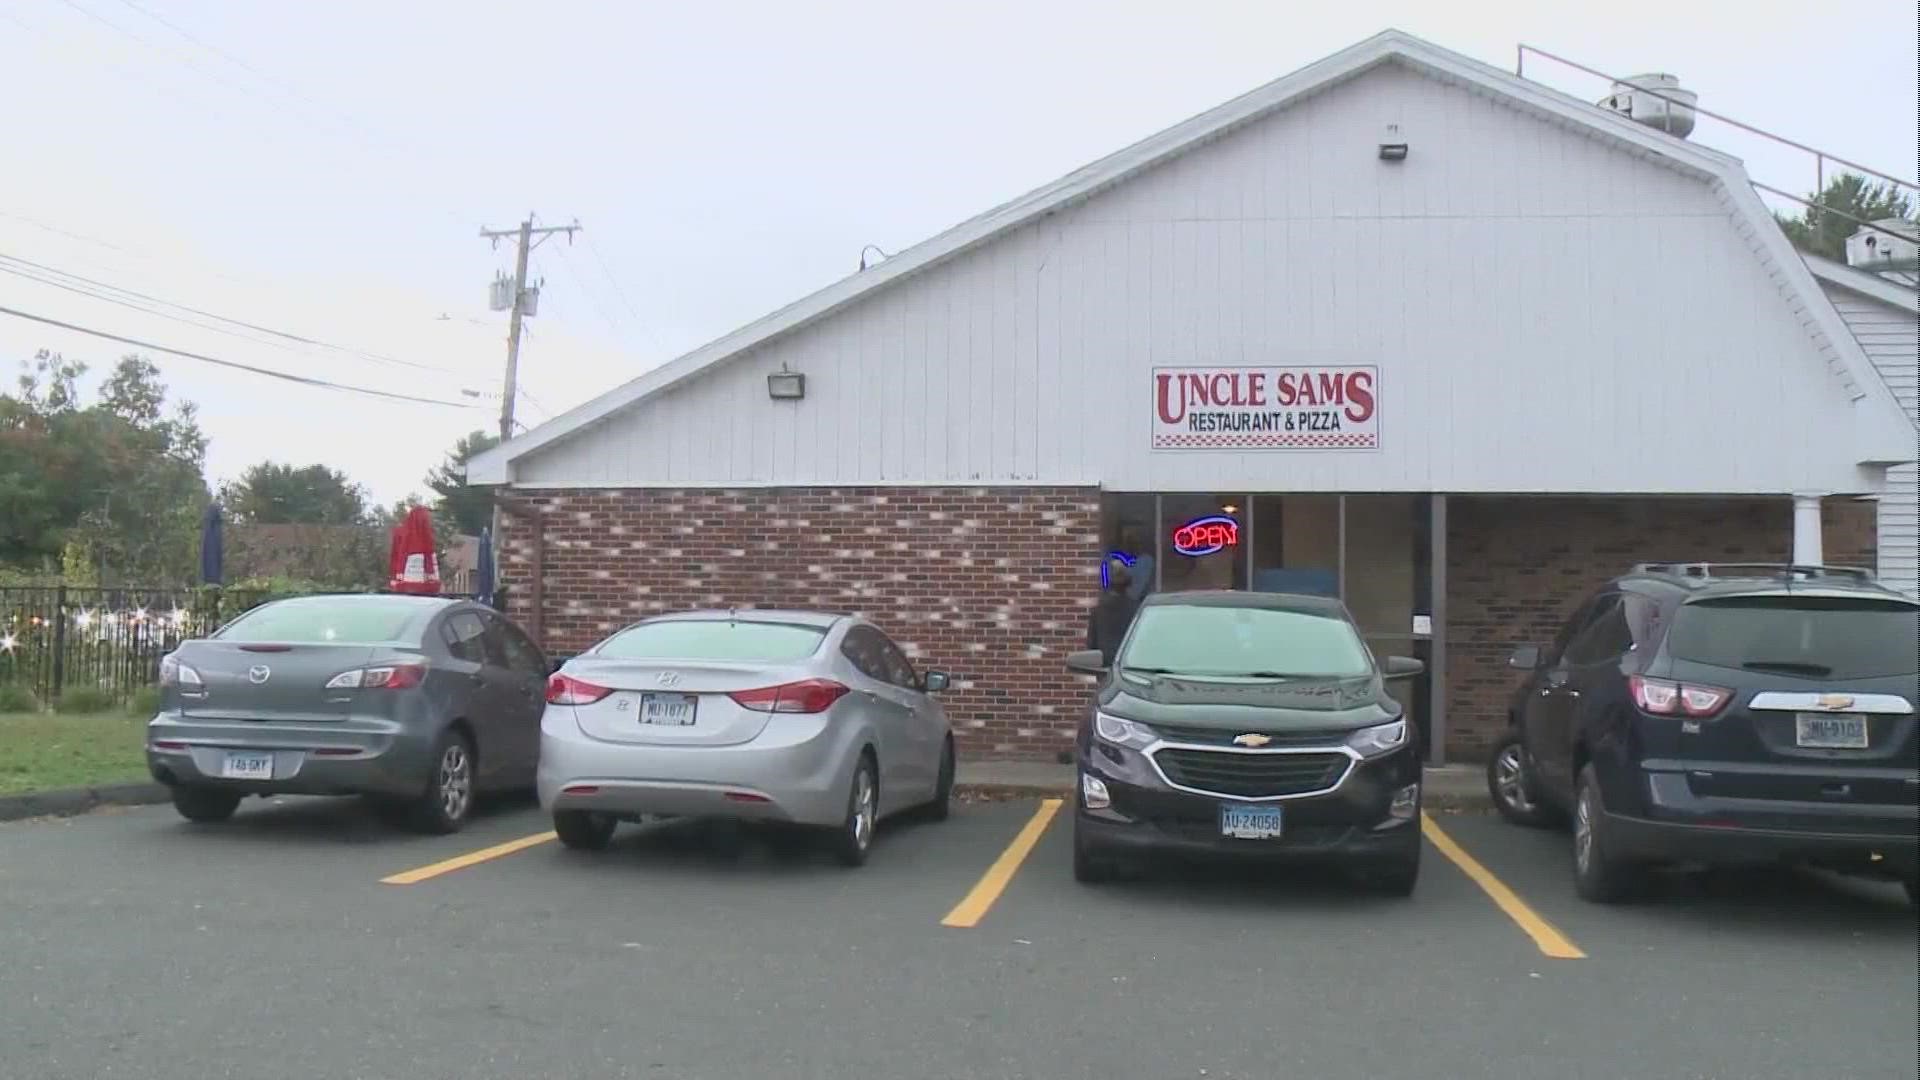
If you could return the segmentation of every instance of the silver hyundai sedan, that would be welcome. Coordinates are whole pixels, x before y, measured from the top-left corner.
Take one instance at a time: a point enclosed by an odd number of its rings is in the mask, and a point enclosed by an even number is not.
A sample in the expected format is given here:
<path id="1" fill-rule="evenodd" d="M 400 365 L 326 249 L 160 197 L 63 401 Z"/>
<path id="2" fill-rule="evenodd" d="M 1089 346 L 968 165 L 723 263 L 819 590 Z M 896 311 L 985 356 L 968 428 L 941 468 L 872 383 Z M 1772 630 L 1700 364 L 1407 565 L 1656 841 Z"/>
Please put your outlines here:
<path id="1" fill-rule="evenodd" d="M 793 823 L 829 829 L 834 852 L 847 866 L 865 863 L 880 819 L 910 809 L 939 820 L 947 815 L 955 768 L 953 739 L 944 710 L 934 698 L 950 681 L 941 671 L 918 674 L 902 650 L 874 625 L 856 617 L 807 612 L 752 610 L 691 612 L 651 618 L 627 627 L 563 664 L 549 679 L 538 769 L 538 793 L 561 841 L 571 848 L 598 849 L 607 845 L 619 820 L 636 821 L 643 815 L 731 818 Z"/>

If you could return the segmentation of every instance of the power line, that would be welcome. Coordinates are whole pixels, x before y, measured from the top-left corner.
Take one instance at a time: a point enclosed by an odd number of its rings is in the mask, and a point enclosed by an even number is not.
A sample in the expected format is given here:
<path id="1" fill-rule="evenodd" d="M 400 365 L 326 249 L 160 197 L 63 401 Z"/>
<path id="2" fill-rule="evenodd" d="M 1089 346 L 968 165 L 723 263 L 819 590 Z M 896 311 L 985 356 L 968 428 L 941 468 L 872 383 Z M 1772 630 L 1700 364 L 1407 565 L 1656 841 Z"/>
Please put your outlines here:
<path id="1" fill-rule="evenodd" d="M 16 256 L 0 253 L 0 261 L 20 264 L 62 278 L 238 326 L 301 344 L 343 353 L 378 362 L 457 375 L 467 374 L 454 369 L 410 361 L 324 341 L 268 327 L 182 304 L 80 275 Z M 107 296 L 103 296 L 29 274 L 1 265 L 0 270 L 80 293 L 170 318 L 162 312 L 154 312 Z M 188 323 L 221 332 L 218 328 L 196 323 Z"/>
<path id="2" fill-rule="evenodd" d="M 663 353 L 667 351 L 664 344 L 645 321 L 640 316 L 637 308 L 612 271 L 609 261 L 603 257 L 590 234 L 584 234 L 587 249 L 611 287 L 615 295 L 625 307 L 633 325 L 637 326 Z"/>
<path id="3" fill-rule="evenodd" d="M 304 385 L 395 400 L 465 409 L 474 407 L 466 403 L 418 396 L 338 383 L 327 380 L 264 368 L 170 347 L 57 320 L 51 318 L 0 306 L 0 313 L 67 330 L 151 350 Z"/>
<path id="4" fill-rule="evenodd" d="M 609 314 L 594 291 L 588 287 L 584 276 L 574 266 L 566 254 L 566 248 L 557 248 L 562 264 L 566 267 L 569 276 L 580 287 L 583 294 L 587 296 L 590 305 L 607 325 L 617 344 L 623 336 L 615 321 Z"/>

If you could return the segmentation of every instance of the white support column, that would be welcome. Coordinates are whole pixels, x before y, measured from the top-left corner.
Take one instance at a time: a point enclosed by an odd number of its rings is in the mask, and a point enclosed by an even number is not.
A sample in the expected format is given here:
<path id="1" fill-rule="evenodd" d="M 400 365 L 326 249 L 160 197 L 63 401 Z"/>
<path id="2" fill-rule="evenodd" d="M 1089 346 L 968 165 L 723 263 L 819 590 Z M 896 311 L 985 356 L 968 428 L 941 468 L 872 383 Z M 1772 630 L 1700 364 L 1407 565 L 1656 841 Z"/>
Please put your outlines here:
<path id="1" fill-rule="evenodd" d="M 1821 514 L 1822 496 L 1818 494 L 1794 494 L 1793 499 L 1793 533 L 1791 561 L 1797 565 L 1822 565 L 1824 559 L 1822 518 Z"/>

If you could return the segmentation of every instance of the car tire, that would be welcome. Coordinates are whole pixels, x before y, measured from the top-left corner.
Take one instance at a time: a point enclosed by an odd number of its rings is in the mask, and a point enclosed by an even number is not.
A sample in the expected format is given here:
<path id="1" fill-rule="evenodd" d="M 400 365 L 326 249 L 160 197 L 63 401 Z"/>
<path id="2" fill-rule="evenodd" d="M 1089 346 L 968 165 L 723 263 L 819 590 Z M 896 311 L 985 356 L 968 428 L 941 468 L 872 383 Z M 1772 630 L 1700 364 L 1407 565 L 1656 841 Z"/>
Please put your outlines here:
<path id="1" fill-rule="evenodd" d="M 1073 876 L 1078 883 L 1089 885 L 1103 884 L 1113 880 L 1115 876 L 1113 865 L 1085 835 L 1076 822 L 1073 838 Z"/>
<path id="2" fill-rule="evenodd" d="M 414 803 L 411 816 L 413 826 L 421 832 L 442 835 L 458 832 L 468 820 L 474 807 L 476 784 L 473 747 L 467 737 L 457 730 L 448 730 L 436 741 L 425 791 Z"/>
<path id="3" fill-rule="evenodd" d="M 1496 809 L 1504 819 L 1513 824 L 1534 828 L 1543 828 L 1559 824 L 1559 816 L 1539 798 L 1530 777 L 1528 759 L 1519 734 L 1515 731 L 1496 743 L 1487 765 L 1486 777 L 1489 794 Z"/>
<path id="4" fill-rule="evenodd" d="M 945 738 L 939 766 L 934 797 L 923 809 L 923 816 L 930 821 L 946 821 L 951 812 L 951 801 L 955 778 L 956 758 L 953 739 L 950 735 Z"/>
<path id="5" fill-rule="evenodd" d="M 1573 828 L 1574 868 L 1576 891 L 1586 901 L 1603 904 L 1620 903 L 1633 898 L 1643 881 L 1643 868 L 1618 856 L 1611 848 L 1605 811 L 1594 767 L 1589 763 L 1583 767 L 1577 779 Z"/>
<path id="6" fill-rule="evenodd" d="M 1416 889 L 1420 871 L 1421 845 L 1417 842 L 1408 845 L 1404 852 L 1377 858 L 1364 868 L 1361 879 L 1368 890 L 1381 896 L 1398 897 L 1410 897 Z"/>
<path id="7" fill-rule="evenodd" d="M 834 831 L 832 850 L 837 860 L 846 867 L 864 866 L 870 853 L 877 827 L 879 803 L 877 769 L 871 751 L 862 751 L 850 784 L 845 820 Z"/>
<path id="8" fill-rule="evenodd" d="M 601 851 L 608 846 L 617 826 L 617 821 L 612 815 L 581 810 L 560 810 L 553 813 L 554 830 L 560 843 L 568 849 L 586 851 Z"/>
<path id="9" fill-rule="evenodd" d="M 242 797 L 240 793 L 209 787 L 180 785 L 171 788 L 171 798 L 176 811 L 186 820 L 197 823 L 215 823 L 228 820 L 233 816 Z"/>

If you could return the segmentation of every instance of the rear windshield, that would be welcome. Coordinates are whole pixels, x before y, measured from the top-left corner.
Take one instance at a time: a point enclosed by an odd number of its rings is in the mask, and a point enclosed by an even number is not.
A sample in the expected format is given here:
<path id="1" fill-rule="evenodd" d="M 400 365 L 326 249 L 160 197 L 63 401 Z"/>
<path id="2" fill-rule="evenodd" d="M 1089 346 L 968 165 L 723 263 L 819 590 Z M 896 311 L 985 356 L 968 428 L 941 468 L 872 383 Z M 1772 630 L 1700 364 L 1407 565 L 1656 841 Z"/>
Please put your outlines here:
<path id="1" fill-rule="evenodd" d="M 1245 607 L 1166 604 L 1142 607 L 1118 662 L 1123 668 L 1170 674 L 1229 679 L 1286 676 L 1357 677 L 1373 671 L 1371 656 L 1359 636 L 1344 618 L 1331 614 Z"/>
<path id="2" fill-rule="evenodd" d="M 673 620 L 637 624 L 612 636 L 593 652 L 595 656 L 613 659 L 647 660 L 652 659 L 735 661 L 778 663 L 798 661 L 814 654 L 825 636 L 824 629 L 785 623 L 715 620 Z"/>
<path id="3" fill-rule="evenodd" d="M 246 613 L 213 636 L 219 640 L 240 643 L 323 644 L 416 644 L 432 609 L 415 599 L 373 596 L 299 598 L 270 603 Z"/>
<path id="4" fill-rule="evenodd" d="M 1822 678 L 1864 678 L 1910 676 L 1920 673 L 1920 608 L 1895 602 L 1831 598 L 1771 596 L 1704 601 L 1681 605 L 1674 618 L 1667 648 L 1674 659 L 1723 667 Z"/>

